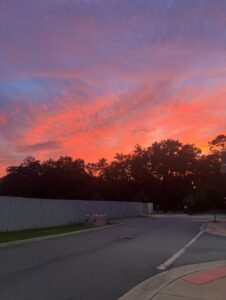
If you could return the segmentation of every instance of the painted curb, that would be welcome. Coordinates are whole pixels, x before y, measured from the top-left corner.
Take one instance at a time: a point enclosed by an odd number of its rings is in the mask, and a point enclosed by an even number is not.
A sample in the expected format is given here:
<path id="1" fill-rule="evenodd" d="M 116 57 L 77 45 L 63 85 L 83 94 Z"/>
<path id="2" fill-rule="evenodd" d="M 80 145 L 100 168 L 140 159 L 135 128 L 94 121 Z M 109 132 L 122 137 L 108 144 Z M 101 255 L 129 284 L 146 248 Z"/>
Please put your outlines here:
<path id="1" fill-rule="evenodd" d="M 13 241 L 5 243 L 0 243 L 0 248 L 6 248 L 4 247 L 15 246 L 30 243 L 38 241 L 46 240 L 63 237 L 65 236 L 69 236 L 86 233 L 90 232 L 97 231 L 114 227 L 116 227 L 123 224 L 123 222 L 120 222 L 120 223 L 109 225 L 101 227 L 86 229 L 75 231 L 59 234 L 50 235 L 42 236 L 39 237 L 21 240 Z"/>
<path id="2" fill-rule="evenodd" d="M 168 271 L 158 274 L 142 282 L 117 300 L 149 300 L 154 299 L 154 297 L 170 284 L 184 276 L 195 272 L 207 270 L 212 268 L 226 266 L 226 260 L 219 261 L 209 262 L 204 263 L 189 265 L 172 269 Z"/>

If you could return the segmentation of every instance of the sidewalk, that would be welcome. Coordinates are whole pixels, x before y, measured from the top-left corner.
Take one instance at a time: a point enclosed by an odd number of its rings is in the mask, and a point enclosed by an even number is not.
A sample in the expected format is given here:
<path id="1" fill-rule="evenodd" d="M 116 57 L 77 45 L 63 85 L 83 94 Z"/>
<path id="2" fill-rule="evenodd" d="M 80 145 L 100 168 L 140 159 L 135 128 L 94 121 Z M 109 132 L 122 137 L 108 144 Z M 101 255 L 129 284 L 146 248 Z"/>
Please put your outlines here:
<path id="1" fill-rule="evenodd" d="M 159 274 L 143 282 L 130 291 L 126 294 L 122 296 L 119 300 L 190 300 L 226 300 L 226 260 L 223 261 L 211 262 L 180 267 Z"/>
<path id="2" fill-rule="evenodd" d="M 220 220 L 215 223 L 211 221 L 209 221 L 206 227 L 206 228 L 203 229 L 204 232 L 216 235 L 220 235 L 226 237 L 226 221 L 224 220 Z M 225 298 L 226 300 L 226 297 Z"/>
<path id="3" fill-rule="evenodd" d="M 211 268 L 206 270 L 200 271 L 186 275 L 182 277 L 171 283 L 167 286 L 155 296 L 150 299 L 157 300 L 187 300 L 191 299 L 216 300 L 226 300 L 226 262 L 225 265 L 220 267 Z"/>
<path id="4" fill-rule="evenodd" d="M 175 268 L 165 272 L 163 272 L 141 283 L 117 300 L 193 300 L 226 300 L 226 260 L 221 261 L 197 264 Z M 226 237 L 226 221 L 221 220 L 215 223 L 210 221 L 203 224 L 201 230 L 207 233 L 214 234 Z"/>

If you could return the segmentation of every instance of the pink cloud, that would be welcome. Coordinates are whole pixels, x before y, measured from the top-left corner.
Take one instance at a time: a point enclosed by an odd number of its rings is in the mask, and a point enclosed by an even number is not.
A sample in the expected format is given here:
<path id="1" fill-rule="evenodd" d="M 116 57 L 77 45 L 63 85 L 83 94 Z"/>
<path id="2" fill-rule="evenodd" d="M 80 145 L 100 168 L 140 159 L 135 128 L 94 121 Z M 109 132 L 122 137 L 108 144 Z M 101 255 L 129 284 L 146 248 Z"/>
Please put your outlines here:
<path id="1" fill-rule="evenodd" d="M 2 63 L 0 69 L 0 159 L 2 168 L 21 159 L 28 154 L 33 155 L 40 159 L 55 158 L 61 155 L 70 155 L 94 161 L 103 156 L 111 159 L 116 152 L 129 152 L 137 142 L 148 147 L 153 141 L 168 138 L 173 138 L 206 147 L 209 140 L 219 133 L 225 133 L 226 127 L 225 113 L 226 79 L 225 51 L 226 47 L 224 35 L 226 6 L 222 3 L 216 5 L 205 1 L 168 1 L 166 6 L 165 1 L 82 1 L 31 1 L 22 0 L 14 2 L 4 1 L 0 4 L 0 30 Z"/>
<path id="2" fill-rule="evenodd" d="M 39 158 L 44 159 L 50 156 L 56 157 L 62 154 L 85 158 L 87 160 L 96 160 L 101 156 L 105 156 L 110 159 L 117 152 L 130 151 L 136 143 L 147 146 L 156 140 L 160 140 L 169 137 L 182 140 L 184 142 L 196 143 L 199 146 L 204 146 L 217 134 L 225 128 L 226 123 L 223 112 L 226 108 L 225 100 L 226 90 L 213 89 L 210 94 L 209 89 L 200 88 L 196 90 L 187 88 L 183 89 L 167 99 L 163 99 L 164 103 L 155 100 L 160 98 L 161 92 L 158 87 L 151 89 L 148 87 L 143 88 L 133 93 L 129 93 L 124 95 L 117 95 L 95 99 L 90 102 L 85 103 L 76 103 L 71 99 L 64 98 L 55 100 L 51 106 L 30 107 L 27 113 L 29 122 L 28 127 L 23 129 L 22 136 L 16 142 L 16 146 L 25 154 L 35 154 Z M 42 151 L 37 147 L 27 147 L 23 145 L 31 145 L 40 144 L 51 140 L 59 142 L 62 146 L 60 149 L 56 147 L 48 147 Z M 21 111 L 17 109 L 17 113 Z"/>

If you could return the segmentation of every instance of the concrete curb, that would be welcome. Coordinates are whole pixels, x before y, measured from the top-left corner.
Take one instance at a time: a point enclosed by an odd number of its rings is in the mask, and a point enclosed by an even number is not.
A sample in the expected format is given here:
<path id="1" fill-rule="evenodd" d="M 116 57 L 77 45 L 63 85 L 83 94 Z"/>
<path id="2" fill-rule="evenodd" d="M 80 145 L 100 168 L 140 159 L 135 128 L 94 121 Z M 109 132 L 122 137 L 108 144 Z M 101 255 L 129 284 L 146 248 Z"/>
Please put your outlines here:
<path id="1" fill-rule="evenodd" d="M 195 272 L 202 271 L 217 267 L 221 267 L 226 265 L 226 259 L 221 261 L 209 262 L 206 263 L 196 264 L 175 268 L 165 272 L 156 275 L 146 280 L 139 284 L 131 290 L 117 300 L 150 300 L 154 298 L 159 292 L 165 288 L 170 284 L 180 278 L 184 276 Z"/>
<path id="2" fill-rule="evenodd" d="M 216 226 L 216 228 L 211 228 L 210 224 L 211 225 L 212 224 L 213 226 L 213 222 L 211 221 L 209 221 L 206 227 L 206 228 L 203 229 L 204 232 L 210 234 L 219 236 L 224 237 L 226 237 L 226 230 L 222 230 L 221 228 Z M 215 224 L 221 223 L 221 221 L 219 221 Z"/>
<path id="3" fill-rule="evenodd" d="M 205 222 L 204 220 L 200 227 L 200 231 L 206 232 L 207 227 L 208 227 L 209 222 L 207 219 Z"/>
<path id="4" fill-rule="evenodd" d="M 58 238 L 66 236 L 70 236 L 78 234 L 86 233 L 90 232 L 97 231 L 114 227 L 116 227 L 123 224 L 121 221 L 120 223 L 109 225 L 94 228 L 86 229 L 75 231 L 59 234 L 50 235 L 42 236 L 39 237 L 21 240 L 18 240 L 5 243 L 0 243 L 0 248 L 8 247 L 11 246 L 15 246 L 30 243 L 43 240 L 47 240 L 51 239 Z"/>

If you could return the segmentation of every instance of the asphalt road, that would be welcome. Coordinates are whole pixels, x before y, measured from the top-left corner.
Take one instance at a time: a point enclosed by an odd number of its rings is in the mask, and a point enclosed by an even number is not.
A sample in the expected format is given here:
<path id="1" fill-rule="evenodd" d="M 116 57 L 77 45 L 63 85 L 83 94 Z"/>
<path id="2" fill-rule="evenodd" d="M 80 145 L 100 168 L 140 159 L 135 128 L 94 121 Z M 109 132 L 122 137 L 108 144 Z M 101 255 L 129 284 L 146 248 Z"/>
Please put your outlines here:
<path id="1" fill-rule="evenodd" d="M 123 224 L 113 228 L 104 229 L 99 231 L 41 241 L 10 247 L 0 248 L 0 300 L 7 300 L 109 300 L 114 300 L 142 281 L 159 272 L 156 268 L 181 248 L 198 233 L 201 222 L 191 215 L 178 217 L 140 218 L 123 219 Z M 172 266 L 173 267 L 192 263 L 226 259 L 226 239 L 207 234 L 203 234 Z"/>

